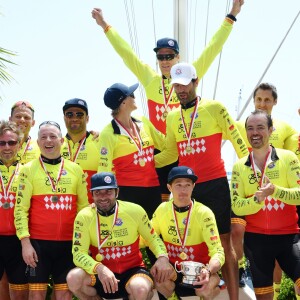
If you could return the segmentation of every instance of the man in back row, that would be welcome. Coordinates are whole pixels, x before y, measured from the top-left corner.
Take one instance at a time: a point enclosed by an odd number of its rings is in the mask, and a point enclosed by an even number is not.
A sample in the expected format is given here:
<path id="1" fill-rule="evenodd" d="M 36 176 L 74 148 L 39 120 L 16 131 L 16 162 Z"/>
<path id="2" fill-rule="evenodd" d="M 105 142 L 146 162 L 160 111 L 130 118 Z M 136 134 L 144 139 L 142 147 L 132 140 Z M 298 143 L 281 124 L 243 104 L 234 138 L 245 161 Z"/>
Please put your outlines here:
<path id="1" fill-rule="evenodd" d="M 105 21 L 102 10 L 98 8 L 94 8 L 92 12 L 92 16 L 96 21 L 98 25 L 102 27 L 107 38 L 118 54 L 123 60 L 126 66 L 132 71 L 143 86 L 146 93 L 149 116 L 149 118 L 155 128 L 164 134 L 166 133 L 166 118 L 168 113 L 180 105 L 179 100 L 173 92 L 173 88 L 170 84 L 171 80 L 170 71 L 172 67 L 179 62 L 180 56 L 178 43 L 175 39 L 166 37 L 158 40 L 154 50 L 161 73 L 160 75 L 148 65 L 142 62 L 126 41 L 120 37 L 116 30 Z M 245 0 L 233 0 L 232 9 L 201 55 L 197 58 L 193 64 L 195 66 L 199 80 L 203 77 L 214 60 L 221 50 L 233 28 L 233 24 Z M 169 196 L 169 192 L 166 187 L 167 183 L 167 176 L 170 170 L 175 164 L 168 167 L 157 169 L 160 182 L 162 197 L 163 200 L 168 200 Z"/>

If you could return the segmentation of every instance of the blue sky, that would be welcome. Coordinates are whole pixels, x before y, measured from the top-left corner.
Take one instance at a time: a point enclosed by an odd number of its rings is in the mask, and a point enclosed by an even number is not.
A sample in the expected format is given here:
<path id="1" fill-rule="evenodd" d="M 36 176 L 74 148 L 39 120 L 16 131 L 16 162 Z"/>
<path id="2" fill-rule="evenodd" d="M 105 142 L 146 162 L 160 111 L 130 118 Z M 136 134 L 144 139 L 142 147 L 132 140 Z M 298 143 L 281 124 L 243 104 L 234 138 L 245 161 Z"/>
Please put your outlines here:
<path id="1" fill-rule="evenodd" d="M 12 103 L 22 99 L 30 101 L 36 109 L 36 120 L 38 124 L 46 119 L 56 120 L 63 125 L 62 106 L 66 100 L 76 97 L 85 99 L 88 103 L 90 111 L 89 129 L 101 130 L 110 120 L 110 113 L 103 103 L 103 95 L 106 88 L 117 81 L 130 85 L 136 82 L 135 77 L 129 72 L 120 59 L 113 51 L 102 30 L 91 17 L 92 7 L 101 7 L 108 22 L 115 27 L 126 40 L 130 41 L 129 31 L 124 2 L 120 0 L 100 1 L 64 0 L 55 2 L 42 0 L 5 0 L 0 2 L 0 26 L 1 46 L 19 53 L 15 60 L 18 65 L 9 68 L 16 81 L 0 87 L 0 92 L 3 99 L 0 105 L 0 116 L 2 120 L 8 117 Z M 246 0 L 232 33 L 223 49 L 216 98 L 224 103 L 235 118 L 237 102 L 240 89 L 242 89 L 242 105 L 246 102 L 300 8 L 299 0 L 280 1 L 276 0 Z M 297 110 L 300 105 L 298 88 L 300 84 L 299 72 L 300 68 L 300 17 L 295 24 L 263 80 L 270 82 L 277 86 L 279 96 L 278 103 L 273 112 L 273 116 L 289 122 L 299 131 L 300 125 L 300 118 L 297 114 Z M 140 55 L 143 60 L 155 68 L 155 56 L 153 50 L 155 42 L 151 0 L 132 0 L 134 7 L 136 29 Z M 205 43 L 205 35 L 208 1 L 197 0 L 197 21 L 192 15 L 188 24 L 196 24 L 196 28 L 191 29 L 191 40 L 196 41 L 190 44 L 190 61 L 201 53 Z M 173 0 L 153 0 L 156 37 L 173 36 Z M 207 31 L 209 39 L 221 24 L 226 10 L 227 0 L 210 0 Z M 203 90 L 197 92 L 204 98 L 212 98 L 214 92 L 217 64 L 216 60 L 203 80 Z M 244 116 L 253 109 L 252 101 Z M 32 132 L 33 139 L 36 135 L 37 125 Z M 196 0 L 189 2 L 194 9 Z M 231 160 L 231 156 L 227 155 L 227 160 Z"/>

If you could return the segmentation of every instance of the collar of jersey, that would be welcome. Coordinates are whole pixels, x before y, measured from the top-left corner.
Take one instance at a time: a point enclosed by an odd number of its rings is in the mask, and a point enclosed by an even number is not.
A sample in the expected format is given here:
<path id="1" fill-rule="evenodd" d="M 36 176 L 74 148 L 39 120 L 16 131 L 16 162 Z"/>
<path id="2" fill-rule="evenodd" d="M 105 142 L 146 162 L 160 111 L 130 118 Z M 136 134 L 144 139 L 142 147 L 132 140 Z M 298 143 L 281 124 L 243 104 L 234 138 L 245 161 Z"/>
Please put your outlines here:
<path id="1" fill-rule="evenodd" d="M 188 211 L 190 207 L 190 205 L 185 206 L 183 207 L 179 207 L 174 204 L 174 203 L 173 201 L 174 208 L 176 212 L 180 212 L 179 213 Z M 193 201 L 194 203 L 194 199 L 190 199 Z"/>
<path id="2" fill-rule="evenodd" d="M 49 159 L 45 157 L 42 155 L 41 154 L 41 158 L 43 162 L 48 164 L 55 165 L 60 163 L 62 158 L 60 155 L 58 158 L 53 159 Z"/>
<path id="3" fill-rule="evenodd" d="M 199 97 L 196 97 L 196 98 L 185 105 L 181 104 L 181 106 L 183 109 L 187 109 L 195 106 L 196 104 L 197 98 Z"/>
<path id="4" fill-rule="evenodd" d="M 109 216 L 115 213 L 116 205 L 113 206 L 115 207 L 113 207 L 107 212 L 105 212 L 101 210 L 98 208 L 97 207 L 97 212 L 102 216 Z"/>
<path id="5" fill-rule="evenodd" d="M 85 138 L 87 139 L 91 133 L 88 131 L 86 131 L 86 135 Z M 71 140 L 71 138 L 69 134 L 67 132 L 66 137 L 68 140 Z M 86 141 L 86 139 L 84 142 L 85 145 Z M 79 144 L 81 141 L 80 139 Z"/>

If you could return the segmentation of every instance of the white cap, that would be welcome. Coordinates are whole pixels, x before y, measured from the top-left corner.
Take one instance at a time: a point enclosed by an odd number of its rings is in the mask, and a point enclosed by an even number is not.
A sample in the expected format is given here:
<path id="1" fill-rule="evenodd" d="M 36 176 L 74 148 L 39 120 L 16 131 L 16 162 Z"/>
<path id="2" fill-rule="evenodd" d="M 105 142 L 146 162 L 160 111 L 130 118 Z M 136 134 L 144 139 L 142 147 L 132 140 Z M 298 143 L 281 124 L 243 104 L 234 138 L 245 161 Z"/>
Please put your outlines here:
<path id="1" fill-rule="evenodd" d="M 193 79 L 197 79 L 196 69 L 195 69 L 193 65 L 186 63 L 180 63 L 176 64 L 172 67 L 170 72 L 172 80 L 171 79 L 171 84 L 175 84 L 176 83 L 184 85 L 188 85 L 191 81 Z"/>

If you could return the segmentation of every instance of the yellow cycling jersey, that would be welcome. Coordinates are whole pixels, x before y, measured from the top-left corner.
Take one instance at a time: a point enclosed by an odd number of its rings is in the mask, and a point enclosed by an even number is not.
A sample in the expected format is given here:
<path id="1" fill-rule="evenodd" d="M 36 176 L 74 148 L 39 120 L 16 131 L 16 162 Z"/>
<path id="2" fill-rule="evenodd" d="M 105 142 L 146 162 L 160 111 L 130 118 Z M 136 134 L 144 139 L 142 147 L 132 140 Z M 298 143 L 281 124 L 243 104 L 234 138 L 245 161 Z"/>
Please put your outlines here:
<path id="1" fill-rule="evenodd" d="M 274 193 L 260 203 L 254 202 L 254 194 L 259 188 L 259 182 L 262 176 L 262 172 L 256 166 L 254 172 L 251 162 L 250 156 L 242 158 L 234 164 L 231 181 L 231 188 L 232 210 L 237 215 L 245 216 L 247 224 L 246 231 L 263 234 L 293 234 L 299 232 L 297 223 L 298 217 L 295 205 L 300 205 L 300 164 L 295 154 L 288 150 L 271 148 L 273 149 L 266 164 L 265 175 L 275 187 Z"/>
<path id="2" fill-rule="evenodd" d="M 34 239 L 51 240 L 72 240 L 73 223 L 77 212 L 88 205 L 86 182 L 82 169 L 75 163 L 67 160 L 63 160 L 63 166 L 61 170 L 61 176 L 57 184 L 57 178 L 58 178 L 60 173 L 61 163 L 54 164 L 44 163 L 46 169 L 49 174 L 48 176 L 43 168 L 39 159 L 35 159 L 22 167 L 18 180 L 17 199 L 15 209 L 15 224 L 18 237 L 21 239 L 29 236 Z M 53 190 L 49 176 L 56 184 L 56 191 Z"/>
<path id="3" fill-rule="evenodd" d="M 120 127 L 115 120 L 106 126 L 100 134 L 101 137 L 100 142 L 101 147 L 100 154 L 100 162 L 98 172 L 115 172 L 119 186 L 133 186 L 148 187 L 159 186 L 158 176 L 155 169 L 154 158 L 154 148 L 161 150 L 165 147 L 165 142 L 164 135 L 158 131 L 146 117 L 138 118 L 131 118 L 139 128 L 139 133 L 142 144 L 142 151 L 139 150 L 135 142 L 130 137 L 127 132 Z"/>
<path id="4" fill-rule="evenodd" d="M 73 246 L 73 256 L 75 265 L 83 269 L 90 274 L 96 273 L 96 268 L 100 262 L 95 260 L 100 253 L 102 259 L 102 263 L 115 273 L 121 273 L 133 267 L 144 266 L 141 253 L 139 249 L 139 240 L 141 235 L 148 242 L 150 249 L 157 257 L 162 254 L 167 254 L 166 249 L 162 241 L 155 232 L 144 209 L 140 206 L 136 204 L 123 201 L 118 201 L 113 214 L 106 216 L 98 213 L 96 207 L 88 207 L 79 212 L 74 223 Z M 99 241 L 104 243 L 99 251 L 98 235 Z M 89 256 L 89 249 L 92 250 L 93 255 Z"/>
<path id="5" fill-rule="evenodd" d="M 93 203 L 92 196 L 90 192 L 91 182 L 91 176 L 97 173 L 98 168 L 100 160 L 100 139 L 96 140 L 93 140 L 93 135 L 87 132 L 85 138 L 76 143 L 72 141 L 68 134 L 66 136 L 64 139 L 64 143 L 61 149 L 61 153 L 64 158 L 72 161 L 78 164 L 82 169 L 85 175 L 87 183 L 88 194 L 89 202 Z"/>
<path id="6" fill-rule="evenodd" d="M 284 149 L 288 149 L 295 153 L 299 160 L 300 160 L 300 137 L 298 132 L 297 132 L 290 137 L 286 143 L 285 142 L 286 148 Z"/>
<path id="7" fill-rule="evenodd" d="M 188 211 L 179 212 L 173 209 L 173 200 L 162 203 L 156 210 L 153 216 L 152 221 L 153 226 L 157 234 L 161 235 L 167 249 L 170 261 L 173 265 L 177 261 L 182 261 L 180 255 L 183 251 L 187 256 L 186 260 L 198 261 L 205 264 L 209 262 L 210 259 L 217 259 L 222 266 L 225 260 L 223 247 L 222 247 L 214 214 L 207 206 L 195 201 L 192 208 L 189 219 L 189 223 L 185 245 L 180 242 L 183 238 L 187 222 Z M 176 222 L 174 218 L 174 212 L 176 215 L 178 230 L 181 238 L 177 235 Z"/>
<path id="8" fill-rule="evenodd" d="M 248 149 L 233 120 L 224 106 L 221 102 L 214 100 L 207 100 L 201 99 L 199 102 L 192 130 L 190 133 L 190 145 L 188 145 L 188 138 L 183 126 L 190 128 L 191 121 L 194 114 L 196 104 L 186 109 L 182 109 L 182 115 L 185 121 L 183 122 L 181 116 L 181 112 L 179 108 L 169 113 L 167 121 L 166 148 L 160 153 L 155 156 L 156 167 L 159 168 L 172 163 L 179 157 L 179 165 L 188 166 L 194 170 L 198 177 L 197 183 L 212 180 L 226 176 L 224 162 L 221 156 L 221 147 L 222 137 L 230 140 L 238 156 L 242 157 L 248 154 Z"/>
<path id="9" fill-rule="evenodd" d="M 40 154 L 40 150 L 39 148 L 36 140 L 32 140 L 31 137 L 27 137 L 29 138 L 24 142 L 23 143 L 17 154 L 17 159 L 21 164 L 25 164 L 33 160 L 38 158 Z"/>
<path id="10" fill-rule="evenodd" d="M 179 106 L 180 103 L 174 91 L 170 97 L 171 86 L 170 83 L 171 79 L 163 77 L 142 61 L 138 57 L 134 52 L 129 44 L 123 39 L 120 36 L 114 28 L 111 26 L 105 34 L 116 51 L 123 60 L 125 64 L 135 75 L 142 84 L 146 92 L 149 116 L 150 120 L 159 131 L 165 134 L 166 130 L 166 117 L 168 112 Z M 233 28 L 232 21 L 226 18 L 205 49 L 201 55 L 193 64 L 195 66 L 198 78 L 201 79 L 207 71 L 209 67 L 221 50 Z M 168 103 L 165 102 L 165 97 L 168 98 Z"/>

